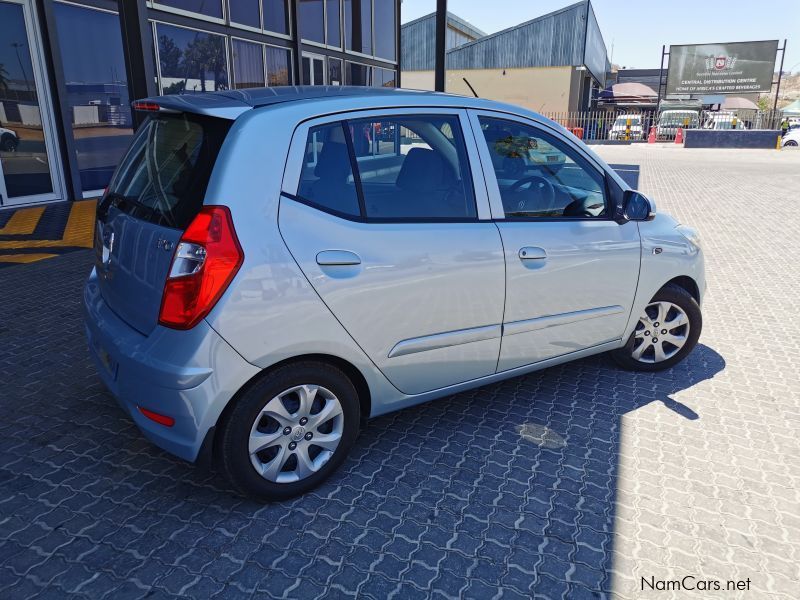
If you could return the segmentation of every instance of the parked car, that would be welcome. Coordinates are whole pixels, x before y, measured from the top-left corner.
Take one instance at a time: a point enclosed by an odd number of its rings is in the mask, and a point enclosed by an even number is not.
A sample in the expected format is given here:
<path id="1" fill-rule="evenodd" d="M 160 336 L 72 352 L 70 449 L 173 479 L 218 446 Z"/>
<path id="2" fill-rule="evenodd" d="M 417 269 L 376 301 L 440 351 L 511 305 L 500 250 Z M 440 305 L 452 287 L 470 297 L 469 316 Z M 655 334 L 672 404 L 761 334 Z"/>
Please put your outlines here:
<path id="1" fill-rule="evenodd" d="M 782 147 L 797 147 L 800 143 L 800 129 L 794 129 L 789 131 L 786 135 L 782 137 Z"/>
<path id="2" fill-rule="evenodd" d="M 12 152 L 17 149 L 19 142 L 19 138 L 16 132 L 6 128 L 0 127 L 0 151 Z"/>
<path id="3" fill-rule="evenodd" d="M 661 140 L 672 140 L 676 138 L 678 128 L 689 129 L 698 128 L 700 124 L 699 115 L 699 111 L 683 109 L 675 109 L 673 110 L 665 110 L 660 114 L 656 130 L 657 138 Z"/>
<path id="4" fill-rule="evenodd" d="M 520 173 L 528 166 L 535 165 L 544 166 L 554 172 L 560 169 L 565 163 L 565 155 L 544 140 L 530 138 L 530 136 L 515 136 L 502 129 L 495 141 L 495 152 L 493 158 L 496 162 L 499 159 L 508 163 L 510 159 Z"/>
<path id="5" fill-rule="evenodd" d="M 734 129 L 739 130 L 744 130 L 748 129 L 745 122 L 734 113 L 730 112 L 716 112 L 714 113 L 709 113 L 703 125 L 703 129 L 722 130 L 730 130 Z"/>
<path id="6" fill-rule="evenodd" d="M 85 321 L 90 350 L 102 380 L 142 431 L 156 445 L 188 461 L 215 461 L 240 492 L 262 500 L 291 497 L 320 485 L 343 461 L 366 419 L 603 351 L 624 368 L 649 372 L 672 367 L 692 352 L 702 329 L 701 304 L 705 287 L 703 256 L 697 232 L 656 211 L 653 201 L 628 187 L 612 169 L 560 125 L 524 109 L 480 99 L 390 89 L 299 87 L 157 97 L 134 103 L 134 109 L 149 111 L 98 205 L 94 266 L 84 290 Z M 354 144 L 352 137 L 368 125 L 399 133 L 393 144 Z M 530 158 L 530 149 L 544 145 L 561 155 L 558 168 Z"/>
<path id="7" fill-rule="evenodd" d="M 632 140 L 640 140 L 644 138 L 645 134 L 643 128 L 641 115 L 637 114 L 624 114 L 617 117 L 609 133 L 609 139 L 614 140 L 625 140 L 627 135 Z"/>

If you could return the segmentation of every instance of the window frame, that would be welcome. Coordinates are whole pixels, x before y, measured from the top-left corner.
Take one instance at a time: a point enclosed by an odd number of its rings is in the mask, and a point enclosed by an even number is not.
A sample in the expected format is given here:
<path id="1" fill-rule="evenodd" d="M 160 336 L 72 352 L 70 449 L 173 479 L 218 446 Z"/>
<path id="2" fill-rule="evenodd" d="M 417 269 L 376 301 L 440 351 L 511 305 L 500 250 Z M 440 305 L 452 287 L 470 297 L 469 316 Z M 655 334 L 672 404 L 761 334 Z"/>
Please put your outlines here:
<path id="1" fill-rule="evenodd" d="M 163 90 L 163 81 L 161 69 L 161 59 L 160 55 L 158 26 L 161 25 L 184 29 L 198 33 L 213 35 L 223 38 L 226 57 L 226 71 L 228 79 L 228 91 L 231 91 L 232 74 L 230 34 L 218 33 L 218 32 L 156 19 L 150 19 L 154 49 L 156 73 L 157 80 L 156 85 L 159 91 L 159 95 L 164 95 Z M 210 93 L 214 90 L 208 90 Z M 194 92 L 197 93 L 205 93 L 203 92 Z"/>
<path id="2" fill-rule="evenodd" d="M 484 170 L 484 177 L 489 193 L 489 200 L 494 221 L 511 222 L 572 222 L 589 221 L 593 222 L 616 221 L 617 203 L 609 183 L 609 176 L 605 169 L 560 131 L 545 124 L 510 113 L 479 110 L 469 110 L 469 118 L 477 144 L 482 165 L 488 165 Z M 597 174 L 602 181 L 603 195 L 606 208 L 604 216 L 594 217 L 538 217 L 534 216 L 522 217 L 507 217 L 505 211 L 499 186 L 490 151 L 481 127 L 480 117 L 506 121 L 515 125 L 528 127 L 541 134 L 545 141 L 553 145 L 583 168 Z"/>
<path id="3" fill-rule="evenodd" d="M 266 45 L 261 42 L 246 38 L 242 38 L 231 34 L 230 39 L 230 46 L 229 50 L 230 54 L 231 75 L 230 79 L 231 81 L 230 90 L 247 89 L 234 87 L 239 84 L 238 78 L 235 72 L 237 62 L 235 59 L 235 43 L 238 42 L 248 43 L 260 46 L 262 59 L 262 68 L 264 80 L 264 87 L 267 87 Z"/>
<path id="4" fill-rule="evenodd" d="M 115 9 L 106 6 L 107 3 L 101 0 L 85 0 L 81 1 L 65 0 L 54 0 L 54 4 L 59 4 L 95 11 L 112 15 L 119 20 L 119 11 Z M 89 190 L 81 190 L 83 199 L 94 198 L 102 195 L 105 188 L 98 188 Z M 79 180 L 78 184 L 80 187 L 80 165 L 77 159 L 77 151 L 73 151 L 73 156 L 69 159 L 75 161 Z M 67 128 L 67 135 L 72 136 L 72 142 L 75 143 L 75 137 L 74 124 Z M 120 161 L 124 158 L 127 153 L 127 148 L 120 157 Z M 64 97 L 64 103 L 69 98 L 69 92 Z M 128 82 L 127 73 L 125 73 L 125 78 L 126 88 Z M 58 27 L 58 22 L 54 15 L 56 30 Z M 125 52 L 125 44 L 123 38 L 123 55 Z M 134 128 L 131 139 L 135 136 L 136 132 Z M 63 64 L 62 66 L 62 78 L 63 76 Z M 51 164 L 51 169 L 55 166 Z"/>
<path id="5" fill-rule="evenodd" d="M 174 7 L 158 2 L 158 0 L 148 0 L 147 7 L 160 11 L 192 18 L 197 20 L 220 24 L 224 25 L 229 22 L 227 1 L 223 0 L 219 0 L 222 8 L 222 17 L 215 17 L 187 10 Z"/>
<path id="6" fill-rule="evenodd" d="M 473 131 L 466 110 L 431 106 L 429 107 L 374 109 L 341 113 L 308 119 L 299 123 L 293 134 L 281 190 L 282 194 L 292 200 L 340 218 L 360 223 L 469 223 L 492 220 L 489 200 Z M 476 217 L 368 217 L 366 212 L 358 167 L 348 127 L 346 136 L 352 169 L 361 211 L 360 216 L 346 215 L 323 207 L 299 197 L 297 193 L 299 188 L 309 131 L 314 127 L 340 122 L 346 126 L 348 122 L 366 119 L 400 119 L 414 116 L 454 116 L 458 119 L 462 134 L 467 164 L 466 172 L 472 177 L 471 185 L 476 209 Z"/>
<path id="7" fill-rule="evenodd" d="M 263 30 L 263 12 L 262 0 L 258 0 L 258 16 L 259 26 L 257 27 L 234 20 L 232 16 L 232 8 L 231 6 L 232 0 L 224 0 L 227 22 L 228 26 L 253 32 L 261 33 Z"/>
<path id="8" fill-rule="evenodd" d="M 294 61 L 294 52 L 292 48 L 268 43 L 264 43 L 264 63 L 266 75 L 266 87 L 279 87 L 282 85 L 273 86 L 269 83 L 270 73 L 268 53 L 270 48 L 285 51 L 288 57 L 288 81 L 287 86 L 297 85 L 294 82 L 294 73 L 293 69 Z"/>

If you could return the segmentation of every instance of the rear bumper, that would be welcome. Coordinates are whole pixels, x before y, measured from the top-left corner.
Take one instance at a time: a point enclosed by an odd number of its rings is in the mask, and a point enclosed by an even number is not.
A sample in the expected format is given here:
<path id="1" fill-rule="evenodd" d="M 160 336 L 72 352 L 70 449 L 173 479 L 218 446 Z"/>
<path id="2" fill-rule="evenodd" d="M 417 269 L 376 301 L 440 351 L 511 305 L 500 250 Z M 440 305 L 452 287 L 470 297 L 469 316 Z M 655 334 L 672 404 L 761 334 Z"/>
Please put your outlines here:
<path id="1" fill-rule="evenodd" d="M 237 353 L 204 321 L 188 331 L 178 331 L 158 326 L 147 336 L 142 335 L 117 316 L 102 299 L 94 270 L 84 289 L 85 326 L 90 352 L 104 383 L 148 439 L 165 450 L 188 461 L 195 461 L 209 429 L 215 425 L 223 409 L 233 396 L 259 369 L 248 363 Z M 174 425 L 168 427 L 145 417 L 139 407 L 174 419 Z"/>

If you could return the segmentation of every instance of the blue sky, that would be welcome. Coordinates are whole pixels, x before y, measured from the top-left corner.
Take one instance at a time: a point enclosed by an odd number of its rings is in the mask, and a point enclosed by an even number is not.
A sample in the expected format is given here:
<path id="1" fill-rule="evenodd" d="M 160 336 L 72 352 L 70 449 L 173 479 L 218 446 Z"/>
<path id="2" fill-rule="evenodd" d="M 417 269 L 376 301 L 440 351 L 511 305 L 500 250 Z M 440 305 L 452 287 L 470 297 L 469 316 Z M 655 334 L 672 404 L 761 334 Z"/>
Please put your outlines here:
<path id="1" fill-rule="evenodd" d="M 662 44 L 708 43 L 776 39 L 788 39 L 784 71 L 800 72 L 800 0 L 766 0 L 759 3 L 739 0 L 724 2 L 713 2 L 706 0 L 681 0 L 632 2 L 623 0 L 593 0 L 593 5 L 609 54 L 613 51 L 613 63 L 630 68 L 655 68 L 659 66 Z M 448 0 L 448 9 L 487 33 L 495 32 L 572 4 L 572 0 Z M 434 11 L 437 0 L 403 0 L 401 20 L 406 22 Z"/>

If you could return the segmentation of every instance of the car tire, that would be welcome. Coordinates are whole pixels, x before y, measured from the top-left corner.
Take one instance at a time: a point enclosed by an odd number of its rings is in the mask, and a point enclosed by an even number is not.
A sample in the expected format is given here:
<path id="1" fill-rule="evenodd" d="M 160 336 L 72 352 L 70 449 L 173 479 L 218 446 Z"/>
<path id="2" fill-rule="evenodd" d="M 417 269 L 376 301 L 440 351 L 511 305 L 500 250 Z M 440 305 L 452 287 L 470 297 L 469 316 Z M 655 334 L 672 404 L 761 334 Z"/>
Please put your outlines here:
<path id="1" fill-rule="evenodd" d="M 670 368 L 685 358 L 696 345 L 702 330 L 702 315 L 700 307 L 694 297 L 681 287 L 671 284 L 662 288 L 653 298 L 638 321 L 634 331 L 624 346 L 609 353 L 615 363 L 626 370 L 652 372 Z M 659 314 L 664 322 L 658 322 Z M 680 321 L 685 318 L 685 324 Z M 661 352 L 656 351 L 660 346 Z"/>
<path id="2" fill-rule="evenodd" d="M 794 140 L 790 140 L 786 142 L 785 142 L 784 146 L 790 147 L 788 146 L 794 147 L 798 146 L 798 142 Z"/>
<path id="3" fill-rule="evenodd" d="M 17 149 L 18 142 L 16 138 L 9 134 L 4 134 L 0 140 L 0 150 L 8 152 L 13 152 Z"/>
<path id="4" fill-rule="evenodd" d="M 243 495 L 259 501 L 284 500 L 310 491 L 322 484 L 343 462 L 358 435 L 361 414 L 358 394 L 351 380 L 337 367 L 323 362 L 304 361 L 281 367 L 268 373 L 240 395 L 221 425 L 219 444 L 219 465 L 234 487 Z M 340 414 L 325 421 L 315 422 L 314 417 L 322 418 L 322 412 L 330 408 L 333 401 L 338 403 Z M 330 451 L 315 445 L 314 440 L 324 440 L 327 447 L 338 432 L 338 445 Z M 302 396 L 313 398 L 304 412 Z M 271 444 L 252 454 L 262 443 Z M 316 406 L 321 407 L 317 413 L 312 412 Z M 336 413 L 337 407 L 333 406 L 331 414 Z"/>

